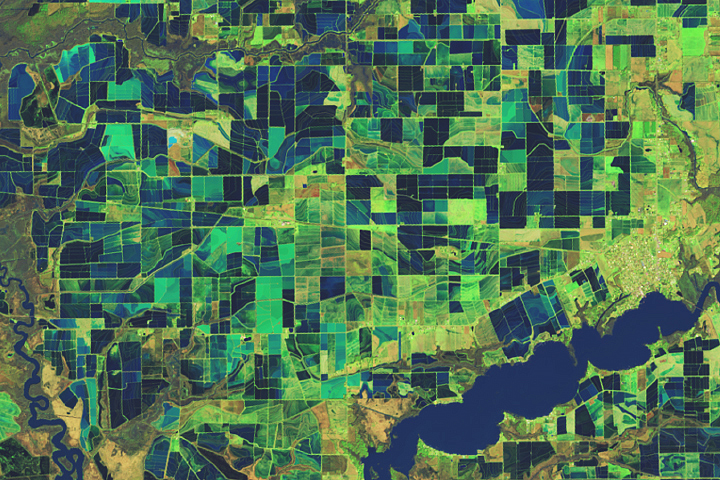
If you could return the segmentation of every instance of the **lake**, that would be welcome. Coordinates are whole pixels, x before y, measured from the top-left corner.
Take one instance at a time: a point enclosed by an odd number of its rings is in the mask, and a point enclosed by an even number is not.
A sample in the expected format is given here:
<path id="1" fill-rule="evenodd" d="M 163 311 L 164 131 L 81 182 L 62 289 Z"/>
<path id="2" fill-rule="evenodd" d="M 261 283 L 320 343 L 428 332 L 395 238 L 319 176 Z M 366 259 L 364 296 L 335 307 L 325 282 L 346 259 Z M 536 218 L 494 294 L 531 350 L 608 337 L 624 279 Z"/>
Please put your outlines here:
<path id="1" fill-rule="evenodd" d="M 691 329 L 700 316 L 702 306 L 713 287 L 720 302 L 720 284 L 714 282 L 707 284 L 694 311 L 690 312 L 682 302 L 668 300 L 660 293 L 650 293 L 642 301 L 637 309 L 626 312 L 615 321 L 612 334 L 601 337 L 594 328 L 587 326 L 575 331 L 571 342 L 574 352 L 574 357 L 563 343 L 548 342 L 536 346 L 533 354 L 526 362 L 491 367 L 486 374 L 477 378 L 472 388 L 463 395 L 463 403 L 442 404 L 426 407 L 416 416 L 402 421 L 392 429 L 391 446 L 381 454 L 372 449 L 364 462 L 364 475 L 367 480 L 372 478 L 371 469 L 383 480 L 390 480 L 390 467 L 407 475 L 414 464 L 418 438 L 435 449 L 454 454 L 473 455 L 499 440 L 499 425 L 506 411 L 530 419 L 548 415 L 555 406 L 570 401 L 576 394 L 579 381 L 584 377 L 588 362 L 603 370 L 622 370 L 635 367 L 648 361 L 651 353 L 646 345 L 654 343 L 660 336 Z"/>

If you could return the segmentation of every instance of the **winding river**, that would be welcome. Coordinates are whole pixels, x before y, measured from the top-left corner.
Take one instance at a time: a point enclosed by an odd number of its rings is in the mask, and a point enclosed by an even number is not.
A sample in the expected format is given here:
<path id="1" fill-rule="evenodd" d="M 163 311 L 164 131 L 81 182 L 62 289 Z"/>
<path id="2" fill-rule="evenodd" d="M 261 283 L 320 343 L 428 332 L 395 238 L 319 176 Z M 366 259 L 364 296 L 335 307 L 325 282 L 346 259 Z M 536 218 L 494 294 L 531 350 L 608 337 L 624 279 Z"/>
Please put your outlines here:
<path id="1" fill-rule="evenodd" d="M 58 467 L 61 473 L 57 476 L 55 480 L 71 480 L 75 477 L 79 480 L 83 479 L 84 452 L 78 448 L 69 448 L 62 442 L 67 432 L 67 427 L 64 421 L 58 418 L 52 419 L 38 418 L 38 412 L 48 410 L 50 403 L 48 398 L 43 395 L 32 396 L 29 391 L 33 385 L 40 384 L 41 379 L 39 375 L 40 363 L 22 350 L 29 336 L 21 327 L 31 328 L 35 323 L 35 305 L 30 300 L 30 296 L 21 279 L 7 276 L 7 268 L 0 265 L 0 286 L 6 288 L 13 282 L 17 283 L 18 287 L 25 297 L 22 305 L 28 312 L 29 322 L 17 320 L 13 328 L 14 332 L 21 338 L 14 344 L 14 351 L 33 366 L 33 372 L 24 383 L 24 396 L 30 402 L 29 406 L 31 414 L 27 424 L 32 428 L 53 427 L 60 427 L 60 431 L 53 435 L 51 440 L 55 449 L 52 454 L 53 461 Z"/>

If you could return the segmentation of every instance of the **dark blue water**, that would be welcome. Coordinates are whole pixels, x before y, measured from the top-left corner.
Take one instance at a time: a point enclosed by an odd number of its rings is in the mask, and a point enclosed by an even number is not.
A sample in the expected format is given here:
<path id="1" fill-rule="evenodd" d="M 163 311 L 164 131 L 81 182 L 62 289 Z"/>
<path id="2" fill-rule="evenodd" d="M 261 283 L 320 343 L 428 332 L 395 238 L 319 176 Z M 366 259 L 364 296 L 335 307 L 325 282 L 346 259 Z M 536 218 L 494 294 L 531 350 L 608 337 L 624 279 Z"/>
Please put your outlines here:
<path id="1" fill-rule="evenodd" d="M 700 316 L 702 307 L 713 287 L 720 303 L 720 284 L 713 282 L 706 285 L 694 312 L 689 312 L 682 302 L 672 302 L 659 293 L 651 293 L 642 301 L 638 309 L 627 312 L 615 322 L 612 334 L 601 338 L 595 329 L 587 326 L 574 332 L 572 342 L 575 358 L 561 342 L 550 342 L 538 345 L 528 361 L 514 365 L 507 364 L 490 368 L 486 374 L 477 378 L 474 385 L 464 396 L 463 403 L 430 406 L 422 410 L 419 415 L 402 421 L 392 431 L 392 441 L 389 449 L 381 453 L 372 451 L 364 463 L 364 477 L 369 480 L 371 467 L 378 475 L 380 480 L 390 480 L 390 467 L 407 475 L 413 465 L 418 437 L 431 447 L 448 453 L 472 455 L 498 441 L 503 412 L 508 412 L 531 419 L 549 414 L 556 405 L 570 401 L 577 392 L 578 384 L 585 374 L 588 361 L 599 368 L 607 370 L 621 370 L 635 367 L 648 361 L 651 353 L 646 345 L 658 341 L 660 332 L 664 335 L 691 329 Z"/>
<path id="2" fill-rule="evenodd" d="M 78 480 L 82 480 L 83 476 L 84 453 L 78 448 L 69 448 L 61 442 L 67 433 L 67 427 L 64 421 L 60 419 L 51 420 L 38 418 L 38 411 L 46 411 L 49 406 L 49 399 L 42 395 L 34 396 L 30 395 L 30 388 L 34 385 L 40 383 L 41 379 L 39 375 L 40 365 L 37 360 L 29 356 L 22 350 L 28 337 L 27 333 L 19 328 L 24 327 L 32 327 L 35 322 L 35 306 L 30 300 L 29 293 L 21 280 L 13 277 L 7 277 L 7 268 L 0 265 L 0 286 L 7 288 L 11 282 L 17 282 L 19 288 L 25 297 L 22 306 L 28 311 L 29 323 L 18 320 L 14 327 L 14 332 L 21 337 L 14 345 L 15 353 L 33 365 L 33 372 L 24 383 L 24 397 L 30 401 L 30 408 L 31 416 L 27 424 L 32 428 L 37 428 L 49 426 L 60 427 L 61 430 L 52 437 L 52 442 L 55 448 L 51 458 L 59 468 L 61 473 L 57 476 L 56 480 L 72 480 L 75 473 Z M 64 463 L 59 460 L 65 458 L 73 468 L 68 470 Z"/>

